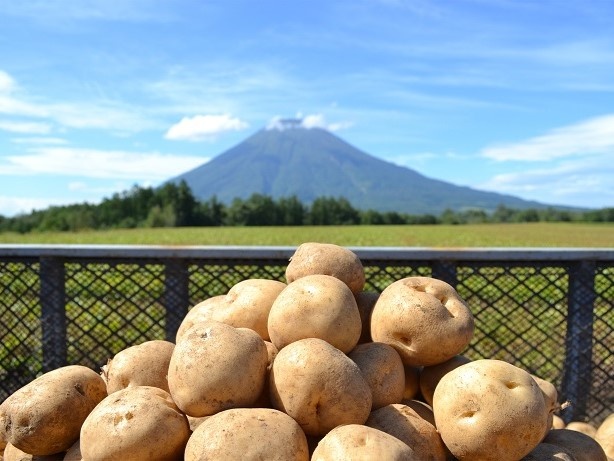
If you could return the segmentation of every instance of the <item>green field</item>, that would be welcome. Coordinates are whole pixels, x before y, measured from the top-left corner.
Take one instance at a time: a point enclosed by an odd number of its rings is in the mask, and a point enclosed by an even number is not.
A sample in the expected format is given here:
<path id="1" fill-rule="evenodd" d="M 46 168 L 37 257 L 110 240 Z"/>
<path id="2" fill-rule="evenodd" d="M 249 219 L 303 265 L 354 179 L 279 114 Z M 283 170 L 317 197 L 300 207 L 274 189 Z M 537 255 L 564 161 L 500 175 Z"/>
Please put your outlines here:
<path id="1" fill-rule="evenodd" d="M 344 246 L 454 247 L 614 247 L 614 224 L 574 223 L 519 223 L 515 224 L 442 225 L 342 226 L 258 227 L 147 228 L 110 230 L 106 231 L 38 233 L 23 234 L 9 233 L 0 234 L 0 243 L 33 244 L 135 244 L 160 245 L 236 245 L 295 246 L 308 241 L 317 241 L 333 243 Z"/>

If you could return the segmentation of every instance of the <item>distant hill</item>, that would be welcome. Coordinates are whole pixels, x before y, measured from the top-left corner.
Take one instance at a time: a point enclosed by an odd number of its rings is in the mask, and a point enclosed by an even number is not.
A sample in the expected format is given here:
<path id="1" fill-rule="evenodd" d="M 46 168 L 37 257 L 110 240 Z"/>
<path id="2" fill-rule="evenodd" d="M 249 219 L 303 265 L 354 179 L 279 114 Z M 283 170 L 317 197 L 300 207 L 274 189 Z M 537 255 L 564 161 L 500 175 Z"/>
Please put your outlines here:
<path id="1" fill-rule="evenodd" d="M 260 130 L 239 144 L 216 156 L 208 162 L 170 180 L 174 183 L 184 179 L 198 199 L 205 200 L 215 195 L 222 203 L 229 204 L 235 197 L 246 199 L 254 193 L 259 193 L 276 199 L 296 195 L 301 202 L 309 204 L 316 198 L 324 196 L 335 197 L 345 197 L 356 209 L 400 212 L 414 214 L 428 213 L 438 215 L 446 209 L 458 211 L 470 208 L 476 208 L 491 211 L 501 204 L 514 209 L 544 208 L 549 205 L 525 200 L 513 196 L 481 191 L 426 177 L 409 168 L 399 166 L 372 156 L 354 147 L 326 130 L 318 128 L 303 128 L 300 120 L 290 119 L 281 121 L 276 128 Z"/>

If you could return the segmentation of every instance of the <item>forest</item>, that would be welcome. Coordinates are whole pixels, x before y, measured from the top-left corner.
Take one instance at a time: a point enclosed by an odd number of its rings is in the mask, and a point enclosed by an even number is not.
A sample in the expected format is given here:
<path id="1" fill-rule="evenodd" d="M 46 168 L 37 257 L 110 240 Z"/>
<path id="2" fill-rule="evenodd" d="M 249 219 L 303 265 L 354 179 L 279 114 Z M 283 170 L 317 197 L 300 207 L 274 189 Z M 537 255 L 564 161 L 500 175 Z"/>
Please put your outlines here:
<path id="1" fill-rule="evenodd" d="M 85 203 L 51 207 L 12 217 L 0 216 L 0 232 L 16 232 L 21 233 L 55 231 L 71 231 L 128 228 L 220 226 L 289 226 L 316 225 L 459 224 L 531 222 L 614 222 L 614 207 L 582 211 L 552 208 L 536 209 L 512 209 L 501 205 L 490 213 L 480 209 L 470 209 L 458 211 L 449 209 L 438 215 L 431 214 L 413 215 L 391 211 L 363 210 L 356 209 L 343 197 L 318 197 L 309 204 L 302 203 L 296 196 L 284 197 L 276 199 L 262 194 L 253 194 L 247 199 L 236 198 L 228 205 L 221 202 L 215 196 L 203 201 L 197 199 L 187 184 L 183 181 L 177 184 L 168 183 L 158 188 L 134 186 L 130 189 L 113 195 L 97 204 Z"/>

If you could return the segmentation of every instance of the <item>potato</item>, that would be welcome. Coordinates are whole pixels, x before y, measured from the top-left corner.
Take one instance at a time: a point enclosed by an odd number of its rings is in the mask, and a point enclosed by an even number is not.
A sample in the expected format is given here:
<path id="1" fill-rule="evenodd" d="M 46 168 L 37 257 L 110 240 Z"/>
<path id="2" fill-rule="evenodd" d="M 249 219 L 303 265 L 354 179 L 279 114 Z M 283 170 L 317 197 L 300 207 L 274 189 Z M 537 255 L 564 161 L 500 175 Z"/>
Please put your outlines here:
<path id="1" fill-rule="evenodd" d="M 404 364 L 405 380 L 405 387 L 403 395 L 403 400 L 410 400 L 414 399 L 418 396 L 419 392 L 419 380 L 420 368 L 407 365 Z"/>
<path id="2" fill-rule="evenodd" d="M 571 452 L 562 447 L 546 443 L 540 443 L 527 455 L 520 461 L 576 461 L 576 459 Z"/>
<path id="3" fill-rule="evenodd" d="M 578 461 L 608 461 L 605 452 L 599 443 L 591 437 L 583 433 L 577 431 L 566 429 L 551 429 L 542 442 L 555 445 L 567 449 L 574 457 Z"/>
<path id="4" fill-rule="evenodd" d="M 408 406 L 400 404 L 392 404 L 373 411 L 367 420 L 365 425 L 382 431 L 395 437 L 405 443 L 412 451 L 413 455 L 413 459 L 427 461 L 445 461 L 446 457 L 446 452 L 442 440 L 435 427 L 424 419 L 416 412 Z"/>
<path id="5" fill-rule="evenodd" d="M 352 461 L 372 460 L 379 459 L 389 461 L 421 461 L 422 458 L 415 457 L 411 448 L 396 438 L 380 430 L 362 425 L 351 424 L 336 427 L 322 438 L 313 452 L 311 461 L 335 461 L 339 460 Z"/>
<path id="6" fill-rule="evenodd" d="M 468 344 L 473 336 L 474 320 L 469 308 L 453 287 L 443 281 L 427 277 L 408 277 L 394 282 L 384 289 L 374 307 L 371 316 L 371 336 L 373 341 L 386 343 L 397 349 L 405 365 L 420 366 L 428 366 L 444 362 L 461 352 Z"/>
<path id="7" fill-rule="evenodd" d="M 87 367 L 78 365 L 70 365 L 47 372 L 9 396 L 0 406 L 0 427 L 4 427 L 7 441 L 17 448 L 27 453 L 37 455 L 49 455 L 65 451 L 78 439 L 81 425 L 91 411 L 106 395 L 106 386 L 100 375 Z"/>
<path id="8" fill-rule="evenodd" d="M 64 458 L 64 453 L 62 452 L 56 454 L 48 455 L 35 455 L 29 454 L 23 451 L 8 443 L 4 449 L 3 454 L 0 451 L 0 461 L 62 461 Z"/>
<path id="9" fill-rule="evenodd" d="M 195 325 L 184 333 L 181 339 L 176 345 L 169 364 L 168 381 L 171 395 L 179 408 L 188 415 L 196 417 L 207 416 L 226 409 L 252 405 L 259 396 L 264 388 L 268 358 L 267 349 L 264 341 L 255 331 L 245 328 L 238 328 L 213 320 L 209 320 Z"/>
<path id="10" fill-rule="evenodd" d="M 589 423 L 581 421 L 571 421 L 566 425 L 565 429 L 578 431 L 587 435 L 591 437 L 591 438 L 595 438 L 596 433 L 598 429 L 593 425 Z"/>
<path id="11" fill-rule="evenodd" d="M 387 344 L 374 342 L 357 345 L 347 356 L 354 361 L 358 366 L 363 374 L 372 392 L 372 410 L 385 406 L 392 403 L 398 403 L 402 400 L 405 387 L 405 372 L 403 364 L 396 350 Z"/>
<path id="12" fill-rule="evenodd" d="M 457 355 L 439 364 L 423 367 L 419 374 L 419 384 L 421 395 L 425 402 L 432 406 L 433 400 L 433 395 L 436 387 L 442 377 L 450 371 L 458 367 L 471 361 L 469 358 L 461 355 Z"/>
<path id="13" fill-rule="evenodd" d="M 554 385 L 550 382 L 539 377 L 535 375 L 531 375 L 541 389 L 549 415 L 548 416 L 548 420 L 546 432 L 552 428 L 554 424 L 555 411 L 559 410 L 558 397 L 558 393 Z M 563 422 L 563 428 L 565 425 Z"/>
<path id="14" fill-rule="evenodd" d="M 181 459 L 190 434 L 189 424 L 185 415 L 180 412 L 168 392 L 156 387 L 146 386 L 137 386 L 123 389 L 109 395 L 95 407 L 83 423 L 80 435 L 80 445 L 83 458 L 88 461 L 111 461 L 120 460 L 145 461 Z"/>
<path id="15" fill-rule="evenodd" d="M 552 424 L 550 428 L 548 429 L 561 429 L 565 428 L 566 425 L 564 421 L 561 417 L 557 415 L 553 415 L 552 418 Z"/>
<path id="16" fill-rule="evenodd" d="M 309 275 L 321 274 L 332 276 L 344 282 L 354 294 L 363 290 L 365 283 L 365 275 L 363 266 L 356 254 L 347 248 L 328 243 L 306 242 L 299 246 L 291 258 L 285 272 L 287 284 L 289 284 L 302 277 Z"/>
<path id="17" fill-rule="evenodd" d="M 338 349 L 347 353 L 355 347 L 360 337 L 362 326 L 358 309 L 354 296 L 348 287 L 338 279 L 329 275 L 306 275 L 291 283 L 278 295 L 271 308 L 268 319 L 268 329 L 271 341 L 280 350 L 294 341 L 307 338 L 319 338 L 325 340 Z"/>
<path id="18" fill-rule="evenodd" d="M 485 461 L 516 461 L 531 452 L 542 439 L 548 425 L 548 412 L 541 390 L 529 373 L 513 365 L 503 361 L 490 359 L 481 359 L 459 366 L 443 376 L 436 387 L 433 398 L 433 409 L 437 428 L 444 442 L 454 456 L 460 460 L 479 459 Z"/>
<path id="19" fill-rule="evenodd" d="M 376 292 L 363 291 L 355 294 L 355 297 L 361 320 L 362 326 L 362 331 L 358 342 L 359 344 L 371 342 L 372 341 L 370 328 L 370 317 L 375 304 L 379 298 L 380 294 Z"/>
<path id="20" fill-rule="evenodd" d="M 614 413 L 612 413 L 600 424 L 595 435 L 595 439 L 602 447 L 606 454 L 608 458 L 614 459 Z"/>
<path id="21" fill-rule="evenodd" d="M 80 442 L 79 438 L 66 452 L 63 458 L 63 461 L 83 461 L 83 457 L 81 451 Z"/>
<path id="22" fill-rule="evenodd" d="M 327 342 L 317 338 L 306 338 L 292 343 L 280 350 L 274 361 L 270 376 L 271 401 L 275 408 L 286 413 L 296 420 L 307 435 L 319 436 L 324 435 L 335 427 L 342 424 L 364 424 L 370 412 L 372 403 L 371 390 L 357 365 L 342 352 Z"/>
<path id="23" fill-rule="evenodd" d="M 255 331 L 266 341 L 270 340 L 267 324 L 269 312 L 274 301 L 281 291 L 286 287 L 285 283 L 276 280 L 256 279 L 246 279 L 234 285 L 228 292 L 218 307 L 212 311 L 212 319 L 237 327 L 249 328 Z"/>
<path id="24" fill-rule="evenodd" d="M 251 405 L 252 407 L 267 408 L 271 408 L 272 406 L 270 398 L 270 393 L 269 389 L 270 385 L 270 373 L 275 358 L 279 351 L 274 344 L 268 341 L 265 341 L 268 356 L 266 373 L 264 386 L 262 391 L 260 395 L 256 401 Z"/>
<path id="25" fill-rule="evenodd" d="M 241 460 L 247 461 L 252 460 L 309 461 L 309 454 L 307 440 L 305 435 L 296 421 L 286 414 L 275 409 L 253 408 L 240 408 L 222 411 L 206 419 L 194 432 L 190 437 L 185 450 L 185 461 L 212 460 L 222 461 Z"/>
<path id="26" fill-rule="evenodd" d="M 167 376 L 171 356 L 175 345 L 169 341 L 157 340 L 151 340 L 127 348 L 117 353 L 103 368 L 103 372 L 107 386 L 107 394 L 112 393 L 130 386 L 149 386 L 158 387 L 169 392 Z"/>
<path id="27" fill-rule="evenodd" d="M 431 406 L 424 402 L 419 400 L 411 400 L 403 399 L 400 404 L 407 406 L 413 410 L 423 419 L 435 426 L 434 414 Z"/>
<path id="28" fill-rule="evenodd" d="M 213 312 L 221 306 L 225 299 L 225 295 L 218 295 L 204 300 L 192 307 L 185 316 L 177 331 L 176 336 L 175 343 L 180 341 L 186 331 L 197 323 L 204 321 L 213 319 Z"/>

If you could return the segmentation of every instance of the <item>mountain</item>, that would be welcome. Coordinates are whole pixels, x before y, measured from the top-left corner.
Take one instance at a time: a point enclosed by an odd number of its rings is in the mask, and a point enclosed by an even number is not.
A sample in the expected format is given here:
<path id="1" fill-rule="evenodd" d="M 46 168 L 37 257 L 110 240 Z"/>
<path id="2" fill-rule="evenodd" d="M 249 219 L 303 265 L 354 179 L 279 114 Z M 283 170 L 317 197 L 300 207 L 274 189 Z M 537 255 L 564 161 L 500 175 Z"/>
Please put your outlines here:
<path id="1" fill-rule="evenodd" d="M 359 150 L 326 130 L 318 128 L 305 128 L 299 119 L 280 120 L 276 128 L 262 129 L 239 144 L 216 156 L 208 162 L 170 180 L 174 182 L 185 180 L 197 198 L 204 201 L 215 195 L 222 203 L 229 204 L 235 198 L 247 199 L 254 193 L 259 193 L 276 199 L 296 195 L 301 202 L 309 204 L 317 197 L 346 197 L 355 209 L 400 212 L 414 214 L 439 214 L 448 208 L 457 211 L 469 208 L 477 208 L 491 211 L 501 204 L 514 209 L 544 208 L 549 205 L 523 200 L 513 196 L 477 190 L 426 177 L 411 169 L 382 160 Z"/>

